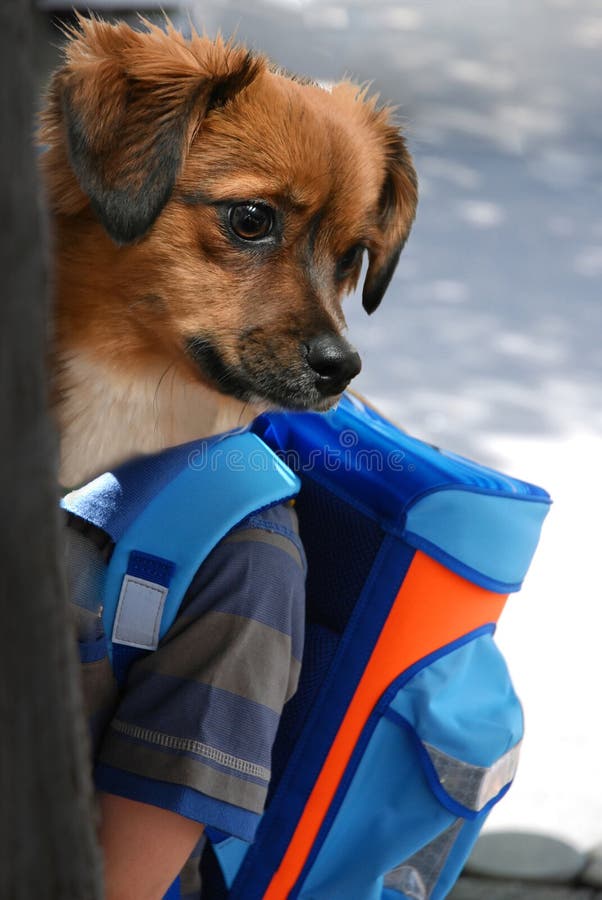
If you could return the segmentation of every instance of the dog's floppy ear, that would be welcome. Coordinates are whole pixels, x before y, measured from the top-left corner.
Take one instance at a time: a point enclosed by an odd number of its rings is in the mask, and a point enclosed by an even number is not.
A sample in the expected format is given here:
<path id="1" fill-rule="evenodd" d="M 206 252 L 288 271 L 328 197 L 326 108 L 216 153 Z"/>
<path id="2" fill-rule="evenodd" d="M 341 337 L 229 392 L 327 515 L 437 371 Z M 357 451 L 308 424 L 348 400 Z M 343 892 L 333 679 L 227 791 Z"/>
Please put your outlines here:
<path id="1" fill-rule="evenodd" d="M 363 307 L 370 314 L 376 310 L 391 280 L 414 219 L 418 197 L 416 174 L 404 140 L 398 131 L 390 125 L 383 125 L 383 113 L 387 112 L 382 110 L 378 116 L 378 126 L 385 131 L 381 138 L 385 145 L 385 174 L 378 204 L 377 218 L 379 238 L 369 252 L 369 265 L 363 289 Z"/>
<path id="2" fill-rule="evenodd" d="M 80 185 L 109 235 L 118 243 L 128 243 L 145 234 L 168 200 L 191 142 L 207 111 L 222 104 L 249 84 L 264 67 L 264 60 L 218 38 L 215 42 L 194 33 L 188 41 L 167 21 L 165 30 L 144 21 L 145 31 L 136 31 L 124 23 L 113 25 L 100 20 L 79 17 L 77 26 L 69 35 L 65 66 L 54 75 L 50 99 L 56 115 L 61 117 L 71 165 Z"/>

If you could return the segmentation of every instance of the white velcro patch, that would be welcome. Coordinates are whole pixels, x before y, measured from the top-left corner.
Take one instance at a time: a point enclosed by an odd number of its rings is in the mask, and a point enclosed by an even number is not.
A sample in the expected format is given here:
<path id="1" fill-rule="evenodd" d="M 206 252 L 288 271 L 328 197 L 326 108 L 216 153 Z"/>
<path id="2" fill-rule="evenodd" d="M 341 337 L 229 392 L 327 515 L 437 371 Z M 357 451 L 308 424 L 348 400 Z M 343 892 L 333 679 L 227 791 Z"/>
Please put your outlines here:
<path id="1" fill-rule="evenodd" d="M 168 588 L 131 575 L 126 575 L 123 581 L 114 623 L 112 638 L 112 642 L 143 649 L 155 650 L 158 645 L 161 620 Z"/>

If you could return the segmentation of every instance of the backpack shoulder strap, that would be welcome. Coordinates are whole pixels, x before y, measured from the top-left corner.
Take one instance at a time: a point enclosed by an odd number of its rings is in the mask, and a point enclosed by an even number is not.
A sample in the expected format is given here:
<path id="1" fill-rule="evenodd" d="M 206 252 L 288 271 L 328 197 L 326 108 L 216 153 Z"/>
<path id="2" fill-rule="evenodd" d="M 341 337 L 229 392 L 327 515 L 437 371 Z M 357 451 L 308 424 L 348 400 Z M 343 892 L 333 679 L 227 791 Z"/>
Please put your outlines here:
<path id="1" fill-rule="evenodd" d="M 129 465 L 127 473 L 127 490 L 119 491 L 119 472 L 112 474 L 110 481 L 114 506 L 113 519 L 127 526 L 113 529 L 105 520 L 105 529 L 114 532 L 116 544 L 108 566 L 105 583 L 103 617 L 105 632 L 114 644 L 154 650 L 175 619 L 184 596 L 198 568 L 221 539 L 238 524 L 253 513 L 289 499 L 299 492 L 299 480 L 274 452 L 253 433 L 245 432 L 189 445 L 186 453 L 178 455 L 179 464 L 169 466 L 169 478 L 164 477 L 165 465 L 156 492 L 148 496 L 149 459 L 141 465 L 139 491 Z M 90 521 L 106 515 L 106 490 L 99 490 L 99 513 L 93 513 L 94 502 L 86 495 L 86 518 Z M 79 502 L 63 500 L 64 507 L 78 514 L 83 509 L 81 489 Z M 120 509 L 114 498 L 119 496 L 127 498 L 128 510 Z"/>

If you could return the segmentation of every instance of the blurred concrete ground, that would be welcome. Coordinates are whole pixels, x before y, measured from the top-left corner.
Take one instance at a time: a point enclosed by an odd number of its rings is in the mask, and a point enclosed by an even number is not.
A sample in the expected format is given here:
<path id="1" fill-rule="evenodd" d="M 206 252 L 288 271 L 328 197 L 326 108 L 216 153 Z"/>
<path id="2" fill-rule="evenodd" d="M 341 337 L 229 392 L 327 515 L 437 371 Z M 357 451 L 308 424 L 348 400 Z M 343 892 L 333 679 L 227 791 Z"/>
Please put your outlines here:
<path id="1" fill-rule="evenodd" d="M 527 730 L 522 763 L 514 788 L 490 818 L 490 828 L 525 828 L 556 833 L 584 848 L 602 840 L 602 781 L 600 770 L 602 735 L 602 599 L 599 578 L 602 439 L 602 115 L 602 7 L 598 0 L 471 0 L 418 2 L 277 0 L 250 3 L 233 0 L 192 0 L 192 18 L 211 33 L 218 27 L 268 54 L 286 67 L 327 81 L 349 74 L 358 81 L 371 80 L 384 97 L 398 105 L 420 176 L 421 200 L 417 222 L 386 300 L 372 319 L 366 318 L 356 297 L 347 304 L 351 337 L 363 354 L 364 370 L 356 386 L 412 433 L 545 486 L 556 500 L 524 591 L 510 602 L 498 634 L 526 709 Z"/>
<path id="2" fill-rule="evenodd" d="M 378 0 L 334 3 L 282 0 L 250 4 L 228 0 L 199 1 L 192 5 L 196 23 L 237 35 L 287 67 L 326 80 L 350 74 L 359 81 L 372 80 L 383 97 L 398 104 L 421 179 L 421 201 L 416 225 L 383 307 L 369 320 L 355 297 L 347 305 L 350 333 L 365 359 L 357 387 L 413 433 L 546 486 L 555 499 L 538 555 L 523 592 L 510 602 L 498 634 L 526 709 L 527 732 L 522 763 L 514 788 L 490 818 L 490 828 L 517 827 L 553 832 L 585 847 L 602 840 L 602 699 L 602 597 L 599 579 L 602 440 L 602 125 L 602 8 L 597 0 L 474 0 L 389 3 Z"/>
<path id="3" fill-rule="evenodd" d="M 602 892 L 586 887 L 541 884 L 537 885 L 514 881 L 502 882 L 462 877 L 449 895 L 449 900 L 601 900 Z"/>

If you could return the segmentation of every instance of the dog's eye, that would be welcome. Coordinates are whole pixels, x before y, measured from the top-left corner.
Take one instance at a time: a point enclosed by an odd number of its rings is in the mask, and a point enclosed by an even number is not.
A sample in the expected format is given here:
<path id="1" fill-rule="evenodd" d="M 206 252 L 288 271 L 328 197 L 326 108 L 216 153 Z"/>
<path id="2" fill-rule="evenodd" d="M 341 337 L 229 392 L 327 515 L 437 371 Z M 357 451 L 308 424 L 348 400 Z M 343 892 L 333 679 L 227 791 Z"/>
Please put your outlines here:
<path id="1" fill-rule="evenodd" d="M 359 244 L 351 247 L 340 257 L 337 263 L 337 276 L 342 279 L 350 275 L 354 270 L 360 261 L 364 250 L 363 246 Z"/>
<path id="2" fill-rule="evenodd" d="M 233 232 L 240 238 L 246 241 L 256 241 L 266 237 L 271 233 L 274 223 L 274 217 L 272 209 L 264 204 L 248 202 L 235 205 L 229 208 L 228 217 L 229 225 Z"/>

